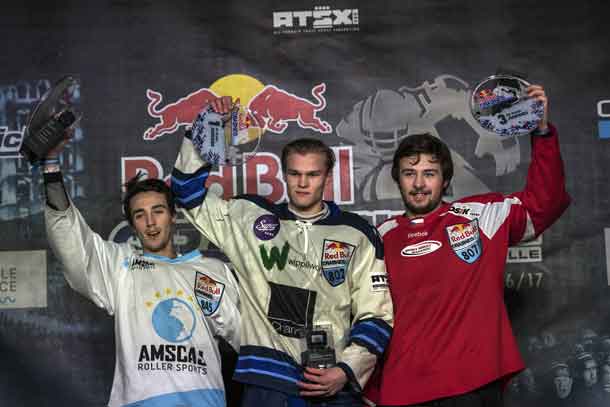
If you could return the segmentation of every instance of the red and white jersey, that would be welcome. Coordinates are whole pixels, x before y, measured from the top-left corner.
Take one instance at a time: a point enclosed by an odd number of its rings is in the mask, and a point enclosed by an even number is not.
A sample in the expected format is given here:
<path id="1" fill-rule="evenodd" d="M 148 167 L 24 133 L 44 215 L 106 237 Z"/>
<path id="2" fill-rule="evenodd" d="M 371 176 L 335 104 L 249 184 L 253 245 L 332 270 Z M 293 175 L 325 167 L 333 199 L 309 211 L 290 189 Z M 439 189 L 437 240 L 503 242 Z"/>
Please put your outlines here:
<path id="1" fill-rule="evenodd" d="M 497 379 L 514 374 L 524 367 L 509 321 L 503 299 L 505 262 L 509 246 L 535 237 L 554 222 L 568 206 L 570 199 L 565 190 L 563 168 L 556 132 L 552 128 L 552 134 L 546 137 L 532 137 L 532 161 L 528 170 L 527 183 L 524 191 L 508 195 L 492 193 L 464 198 L 452 203 L 443 203 L 437 210 L 421 218 L 411 219 L 401 216 L 390 219 L 379 226 L 385 247 L 386 261 L 395 313 L 394 332 L 387 350 L 385 363 L 376 386 L 370 386 L 367 395 L 381 405 L 401 405 L 418 403 L 465 393 Z"/>

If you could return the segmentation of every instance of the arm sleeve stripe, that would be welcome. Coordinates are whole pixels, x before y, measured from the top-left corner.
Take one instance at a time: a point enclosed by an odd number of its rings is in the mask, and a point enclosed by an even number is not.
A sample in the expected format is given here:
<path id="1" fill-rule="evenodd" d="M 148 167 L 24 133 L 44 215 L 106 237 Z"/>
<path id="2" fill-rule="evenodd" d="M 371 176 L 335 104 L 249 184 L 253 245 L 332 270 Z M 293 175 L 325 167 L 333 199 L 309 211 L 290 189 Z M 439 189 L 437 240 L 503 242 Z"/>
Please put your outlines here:
<path id="1" fill-rule="evenodd" d="M 202 167 L 199 170 L 192 174 L 185 174 L 175 169 L 173 170 L 171 180 L 171 188 L 179 205 L 187 209 L 191 209 L 201 204 L 205 198 L 207 191 L 205 183 L 209 175 L 208 167 Z"/>
<path id="2" fill-rule="evenodd" d="M 376 342 L 373 339 L 366 336 L 362 334 L 358 334 L 356 335 L 351 335 L 351 341 L 364 345 L 367 349 L 371 350 L 371 345 L 374 349 L 373 354 L 379 355 L 383 354 L 384 349 Z M 367 344 L 364 344 L 360 341 L 363 341 Z"/>
<path id="3" fill-rule="evenodd" d="M 188 206 L 189 202 L 196 198 L 201 197 L 205 194 L 206 190 L 205 188 L 204 188 L 189 195 L 185 197 L 178 196 L 176 197 L 178 201 L 179 202 L 184 206 Z"/>
<path id="4" fill-rule="evenodd" d="M 373 322 L 371 321 L 366 321 L 361 323 L 364 325 L 369 326 L 381 333 L 384 336 L 388 339 L 390 338 L 391 334 L 391 333 L 389 330 L 382 328 Z"/>
<path id="5" fill-rule="evenodd" d="M 172 176 L 172 183 L 175 183 L 181 186 L 183 186 L 191 183 L 198 180 L 203 180 L 204 183 L 207 178 L 208 174 L 206 173 L 186 180 L 181 180 L 177 178 L 174 176 Z"/>
<path id="6" fill-rule="evenodd" d="M 353 341 L 360 344 L 368 349 L 372 354 L 382 355 L 389 342 L 391 334 L 391 328 L 385 321 L 378 319 L 368 319 L 366 320 L 357 322 L 352 328 L 350 335 L 350 342 Z"/>

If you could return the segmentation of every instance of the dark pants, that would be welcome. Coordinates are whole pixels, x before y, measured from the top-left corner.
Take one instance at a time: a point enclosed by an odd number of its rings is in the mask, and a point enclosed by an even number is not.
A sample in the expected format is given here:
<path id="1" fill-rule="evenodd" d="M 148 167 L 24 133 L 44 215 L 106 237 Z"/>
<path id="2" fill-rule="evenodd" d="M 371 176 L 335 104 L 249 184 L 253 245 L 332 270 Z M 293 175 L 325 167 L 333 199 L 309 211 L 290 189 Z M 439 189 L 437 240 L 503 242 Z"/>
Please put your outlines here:
<path id="1" fill-rule="evenodd" d="M 361 396 L 347 391 L 341 391 L 331 397 L 302 398 L 298 396 L 289 395 L 275 390 L 253 385 L 244 384 L 241 407 L 359 407 L 363 406 Z"/>
<path id="2" fill-rule="evenodd" d="M 500 381 L 494 381 L 484 386 L 467 393 L 455 396 L 434 400 L 420 404 L 407 406 L 410 407 L 503 407 L 503 389 Z"/>

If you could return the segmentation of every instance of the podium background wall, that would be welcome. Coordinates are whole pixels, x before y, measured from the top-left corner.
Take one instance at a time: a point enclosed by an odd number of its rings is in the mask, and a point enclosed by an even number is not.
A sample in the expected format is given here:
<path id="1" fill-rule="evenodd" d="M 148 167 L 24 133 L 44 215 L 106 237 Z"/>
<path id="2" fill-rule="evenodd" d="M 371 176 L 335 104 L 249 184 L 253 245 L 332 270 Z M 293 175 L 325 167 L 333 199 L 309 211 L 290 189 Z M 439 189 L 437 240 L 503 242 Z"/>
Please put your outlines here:
<path id="1" fill-rule="evenodd" d="M 528 137 L 500 140 L 474 125 L 467 109 L 468 94 L 475 83 L 503 66 L 526 73 L 532 82 L 544 84 L 549 96 L 552 122 L 558 127 L 572 204 L 563 217 L 538 240 L 527 246 L 511 249 L 506 270 L 506 302 L 529 369 L 513 381 L 507 392 L 508 406 L 558 404 L 551 366 L 558 361 L 571 366 L 572 392 L 562 404 L 602 406 L 609 401 L 610 374 L 603 374 L 610 350 L 609 228 L 610 116 L 610 59 L 608 51 L 610 6 L 598 0 L 564 5 L 560 2 L 342 1 L 313 4 L 305 1 L 213 2 L 26 2 L 4 5 L 0 17 L 0 288 L 0 405 L 41 406 L 103 406 L 108 398 L 114 364 L 113 319 L 69 288 L 62 275 L 62 267 L 49 251 L 42 220 L 40 174 L 16 154 L 27 115 L 50 84 L 69 73 L 79 78 L 80 86 L 72 96 L 84 114 L 75 139 L 61 158 L 72 198 L 95 231 L 118 242 L 131 236 L 120 212 L 121 184 L 138 169 L 146 169 L 150 176 L 168 176 L 175 158 L 193 97 L 229 92 L 277 119 L 264 136 L 263 154 L 251 165 L 218 174 L 216 190 L 227 195 L 252 191 L 280 201 L 285 194 L 275 164 L 282 145 L 300 136 L 318 137 L 335 147 L 341 158 L 330 197 L 376 224 L 402 208 L 400 197 L 387 175 L 393 137 L 430 130 L 449 144 L 456 160 L 456 175 L 449 198 L 493 190 L 510 193 L 523 187 L 531 150 Z M 178 225 L 178 246 L 185 251 L 196 247 L 216 253 L 186 222 Z M 578 360 L 587 352 L 597 360 L 597 383 L 587 387 Z M 370 141 L 389 148 L 389 153 L 371 149 Z M 311 91 L 325 86 L 317 99 Z M 274 97 L 254 97 L 265 90 Z"/>

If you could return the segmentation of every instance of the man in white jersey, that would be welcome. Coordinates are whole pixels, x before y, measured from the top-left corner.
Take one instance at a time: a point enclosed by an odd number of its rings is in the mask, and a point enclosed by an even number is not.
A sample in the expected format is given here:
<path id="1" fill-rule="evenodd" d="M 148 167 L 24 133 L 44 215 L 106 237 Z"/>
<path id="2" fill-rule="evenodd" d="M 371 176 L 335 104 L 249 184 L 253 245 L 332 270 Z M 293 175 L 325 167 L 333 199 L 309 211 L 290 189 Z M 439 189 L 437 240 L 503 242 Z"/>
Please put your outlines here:
<path id="1" fill-rule="evenodd" d="M 45 221 L 50 245 L 64 267 L 64 274 L 70 286 L 115 317 L 116 360 L 113 384 L 109 402 L 110 407 L 127 406 L 132 407 L 194 405 L 222 407 L 226 405 L 219 347 L 221 337 L 237 351 L 239 347 L 239 300 L 237 282 L 225 264 L 215 259 L 203 257 L 198 250 L 178 255 L 172 241 L 176 216 L 173 194 L 163 181 L 156 179 L 138 180 L 138 176 L 127 183 L 123 206 L 125 216 L 138 238 L 141 248 L 125 243 L 120 244 L 105 240 L 91 230 L 66 193 L 56 153 L 60 150 L 60 145 L 42 164 L 46 194 Z"/>
<path id="2" fill-rule="evenodd" d="M 282 167 L 287 188 L 288 203 L 274 204 L 259 196 L 245 195 L 226 201 L 208 192 L 205 184 L 211 167 L 202 160 L 188 136 L 184 140 L 172 176 L 172 189 L 188 220 L 229 257 L 240 279 L 242 322 L 242 341 L 234 379 L 245 384 L 242 406 L 319 406 L 323 405 L 344 406 L 362 405 L 360 392 L 383 353 L 392 332 L 393 315 L 380 239 L 374 228 L 358 215 L 343 211 L 333 202 L 323 200 L 324 189 L 330 180 L 335 159 L 333 151 L 320 140 L 302 138 L 288 143 L 282 150 Z M 219 113 L 226 113 L 234 107 L 231 98 L 223 97 L 211 102 L 212 108 Z M 312 356 L 321 354 L 337 359 L 321 368 L 311 361 Z"/>

